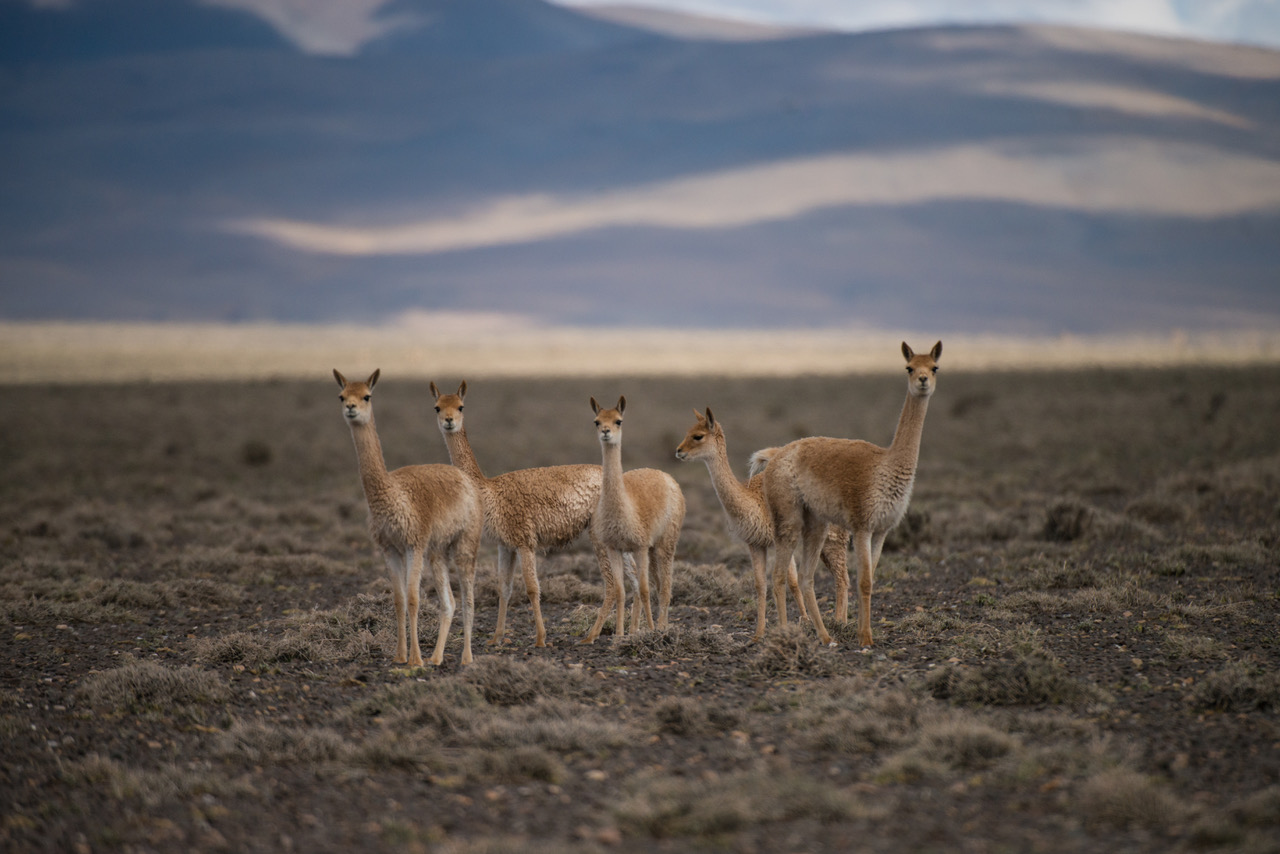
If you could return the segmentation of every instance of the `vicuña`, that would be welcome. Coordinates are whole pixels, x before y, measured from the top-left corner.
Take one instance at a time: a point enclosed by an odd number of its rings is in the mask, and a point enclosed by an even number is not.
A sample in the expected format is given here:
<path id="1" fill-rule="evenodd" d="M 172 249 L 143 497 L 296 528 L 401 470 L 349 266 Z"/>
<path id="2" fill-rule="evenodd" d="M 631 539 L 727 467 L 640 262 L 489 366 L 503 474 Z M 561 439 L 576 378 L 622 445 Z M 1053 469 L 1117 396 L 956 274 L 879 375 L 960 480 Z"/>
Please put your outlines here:
<path id="1" fill-rule="evenodd" d="M 419 590 L 425 557 L 432 569 L 440 606 L 440 625 L 431 664 L 441 665 L 455 607 L 449 576 L 450 562 L 460 575 L 464 633 L 463 665 L 472 662 L 471 638 L 473 625 L 475 564 L 484 521 L 479 489 L 457 468 L 440 464 L 407 466 L 388 472 L 374 421 L 371 394 L 381 372 L 377 370 L 365 381 L 349 381 L 335 369 L 333 373 L 341 389 L 342 411 L 352 433 L 363 488 L 369 511 L 368 525 L 371 538 L 384 557 L 395 603 L 397 622 L 397 662 L 417 666 L 423 665 L 418 636 Z"/>
<path id="2" fill-rule="evenodd" d="M 928 354 L 916 354 L 904 341 L 902 348 L 908 377 L 907 395 L 891 445 L 885 449 L 865 441 L 818 437 L 800 439 L 776 450 L 764 473 L 764 493 L 774 521 L 776 544 L 773 569 L 774 590 L 781 589 L 786 566 L 798 542 L 802 544 L 802 557 L 798 564 L 799 585 L 821 642 L 833 643 L 817 608 L 813 585 L 816 565 L 830 523 L 850 529 L 858 571 L 859 611 L 859 643 L 871 646 L 870 605 L 874 575 L 886 535 L 906 514 L 913 488 L 927 406 L 934 389 L 942 345 L 939 340 Z M 785 608 L 779 618 L 785 625 Z"/>

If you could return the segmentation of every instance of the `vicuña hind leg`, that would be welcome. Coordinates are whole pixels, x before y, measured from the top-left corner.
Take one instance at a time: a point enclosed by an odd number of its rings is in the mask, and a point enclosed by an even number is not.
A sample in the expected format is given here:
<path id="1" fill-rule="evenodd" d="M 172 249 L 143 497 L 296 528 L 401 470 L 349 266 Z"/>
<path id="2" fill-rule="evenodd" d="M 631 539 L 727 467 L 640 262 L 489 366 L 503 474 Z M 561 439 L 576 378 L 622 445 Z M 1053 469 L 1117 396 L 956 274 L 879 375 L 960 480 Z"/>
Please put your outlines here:
<path id="1" fill-rule="evenodd" d="M 476 571 L 476 552 L 469 544 L 464 543 L 456 547 L 454 554 L 455 571 L 459 574 L 461 589 L 460 594 L 463 614 L 464 644 L 461 662 L 464 666 L 473 662 L 472 641 L 474 614 L 474 586 Z"/>
<path id="2" fill-rule="evenodd" d="M 808 620 L 808 611 L 803 597 L 800 591 L 798 569 L 793 556 L 788 563 L 787 574 L 787 585 L 791 592 L 792 598 L 797 602 L 798 620 L 803 621 Z"/>
<path id="3" fill-rule="evenodd" d="M 593 531 L 591 538 L 601 573 L 604 589 L 604 599 L 591 628 L 580 643 L 587 644 L 594 643 L 601 632 L 604 624 L 615 605 L 619 594 L 617 583 L 621 573 L 611 562 L 609 552 L 598 540 Z"/>
<path id="4" fill-rule="evenodd" d="M 767 585 L 766 581 L 767 559 L 767 551 L 762 548 L 751 548 L 750 552 L 756 596 L 757 612 L 756 630 L 751 642 L 756 642 L 762 639 L 767 623 Z"/>
<path id="5" fill-rule="evenodd" d="M 422 562 L 426 558 L 420 549 L 409 549 L 404 555 L 404 562 L 408 567 L 408 583 L 404 592 L 404 609 L 408 614 L 408 666 L 422 667 L 422 650 L 417 643 L 417 612 L 419 612 L 419 594 L 422 587 Z"/>
<path id="6" fill-rule="evenodd" d="M 536 637 L 535 647 L 546 647 L 546 633 L 540 606 L 540 589 L 536 571 L 536 555 L 534 550 L 530 548 L 520 548 L 519 553 L 519 559 L 526 590 L 533 613 L 535 623 Z"/>
<path id="7" fill-rule="evenodd" d="M 488 642 L 492 645 L 499 645 L 505 641 L 506 625 L 509 603 L 513 592 L 516 552 L 499 543 L 497 565 L 498 572 L 499 604 L 496 629 L 493 638 Z"/>
<path id="8" fill-rule="evenodd" d="M 432 665 L 440 666 L 443 662 L 445 648 L 455 609 L 455 605 L 451 589 L 447 563 L 441 553 L 431 553 L 429 559 L 438 593 L 440 614 L 437 641 L 431 660 Z M 416 647 L 416 613 L 411 623 L 415 649 Z M 411 578 L 411 591 L 416 590 L 417 582 Z M 422 665 L 421 655 L 418 651 L 416 665 Z M 416 603 L 416 592 L 411 599 L 411 605 Z M 411 657 L 410 665 L 416 664 Z"/>
<path id="9" fill-rule="evenodd" d="M 830 645 L 834 642 L 825 627 L 816 599 L 814 584 L 816 568 L 821 556 L 822 545 L 826 537 L 827 525 L 809 516 L 806 520 L 802 533 L 802 563 L 798 571 L 801 590 L 812 621 L 820 641 L 825 645 Z"/>
<path id="10" fill-rule="evenodd" d="M 847 554 L 849 537 L 846 532 L 837 540 L 829 537 L 824 544 L 822 552 L 822 559 L 832 576 L 835 586 L 835 620 L 844 625 L 848 620 L 850 579 L 848 571 Z"/>
<path id="11" fill-rule="evenodd" d="M 656 565 L 658 580 L 659 614 L 657 628 L 664 631 L 669 627 L 669 611 L 672 595 L 675 552 L 680 529 L 677 525 L 673 534 L 668 534 L 651 552 L 653 561 Z"/>

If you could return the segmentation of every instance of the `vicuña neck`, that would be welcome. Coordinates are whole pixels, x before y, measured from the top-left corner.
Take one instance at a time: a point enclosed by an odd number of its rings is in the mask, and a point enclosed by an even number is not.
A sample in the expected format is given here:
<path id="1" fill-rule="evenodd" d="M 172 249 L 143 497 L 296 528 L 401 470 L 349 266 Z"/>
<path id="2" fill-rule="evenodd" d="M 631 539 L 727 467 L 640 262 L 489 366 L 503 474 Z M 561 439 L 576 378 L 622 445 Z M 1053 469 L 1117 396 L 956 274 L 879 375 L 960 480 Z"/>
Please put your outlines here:
<path id="1" fill-rule="evenodd" d="M 350 425 L 357 456 L 361 479 L 367 498 L 388 491 L 391 482 L 387 471 L 381 446 L 372 417 L 367 423 Z"/>
<path id="2" fill-rule="evenodd" d="M 890 448 L 890 456 L 895 460 L 908 463 L 913 471 L 917 463 L 923 429 L 929 398 L 916 396 L 908 393 Z"/>
<path id="3" fill-rule="evenodd" d="M 621 458 L 621 446 L 616 444 L 602 444 L 602 479 L 601 502 L 614 513 L 618 513 L 629 517 L 632 511 L 631 503 L 625 488 Z"/>
<path id="4" fill-rule="evenodd" d="M 737 518 L 744 515 L 750 509 L 753 502 L 749 490 L 733 473 L 728 460 L 727 445 L 722 441 L 716 444 L 716 452 L 713 456 L 704 459 L 712 481 L 713 488 L 726 512 L 731 516 Z"/>
<path id="5" fill-rule="evenodd" d="M 470 477 L 480 480 L 485 480 L 485 475 L 479 466 L 467 437 L 465 427 L 458 430 L 444 433 L 446 444 L 450 458 L 452 464 L 466 473 Z"/>

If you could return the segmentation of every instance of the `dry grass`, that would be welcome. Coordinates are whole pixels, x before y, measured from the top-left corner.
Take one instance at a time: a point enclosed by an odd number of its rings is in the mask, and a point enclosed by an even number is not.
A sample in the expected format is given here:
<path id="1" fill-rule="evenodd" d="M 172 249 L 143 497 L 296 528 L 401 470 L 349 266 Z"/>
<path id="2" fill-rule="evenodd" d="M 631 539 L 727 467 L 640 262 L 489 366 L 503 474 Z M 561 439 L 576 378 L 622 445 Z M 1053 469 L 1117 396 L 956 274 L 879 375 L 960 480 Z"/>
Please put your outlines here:
<path id="1" fill-rule="evenodd" d="M 903 392 L 883 376 L 505 381 L 472 379 L 472 441 L 487 470 L 598 460 L 586 397 L 623 391 L 638 404 L 629 422 L 628 466 L 664 467 L 680 480 L 689 508 L 677 563 L 671 629 L 578 645 L 600 602 L 599 570 L 586 538 L 539 561 L 550 647 L 534 649 L 527 603 L 513 599 L 510 642 L 492 648 L 494 549 L 481 552 L 476 662 L 464 669 L 457 660 L 458 623 L 442 668 L 396 666 L 391 598 L 381 562 L 370 547 L 352 449 L 324 369 L 315 382 L 23 387 L 28 417 L 0 423 L 0 625 L 6 640 L 0 714 L 11 786 L 0 786 L 0 847 L 13 850 L 638 851 L 658 846 L 708 850 L 836 850 L 854 840 L 868 851 L 930 850 L 962 840 L 976 850 L 1273 851 L 1277 830 L 1274 749 L 1280 651 L 1274 636 L 1280 541 L 1280 372 L 1275 369 L 980 374 L 962 369 L 960 348 L 928 419 L 912 513 L 881 561 L 871 613 L 877 645 L 862 651 L 851 624 L 834 626 L 831 579 L 819 572 L 818 597 L 838 647 L 820 648 L 807 626 L 794 624 L 749 645 L 756 610 L 746 551 L 730 537 L 705 472 L 676 464 L 671 455 L 690 408 L 709 406 L 735 426 L 732 462 L 741 474 L 749 451 L 809 433 L 889 440 Z M 383 367 L 378 422 L 390 466 L 444 461 L 425 389 Z M 431 638 L 437 612 L 427 583 L 420 623 Z"/>

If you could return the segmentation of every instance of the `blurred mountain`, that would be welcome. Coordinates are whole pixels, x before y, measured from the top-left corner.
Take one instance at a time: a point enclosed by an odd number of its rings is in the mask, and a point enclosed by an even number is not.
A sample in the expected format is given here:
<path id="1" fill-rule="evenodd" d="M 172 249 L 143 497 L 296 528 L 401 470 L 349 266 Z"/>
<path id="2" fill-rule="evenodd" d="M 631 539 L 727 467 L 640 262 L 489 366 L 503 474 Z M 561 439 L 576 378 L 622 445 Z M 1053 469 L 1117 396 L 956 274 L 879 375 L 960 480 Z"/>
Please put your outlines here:
<path id="1" fill-rule="evenodd" d="M 391 54 L 463 57 L 484 59 L 606 49 L 641 38 L 642 30 L 586 16 L 556 5 L 528 0 L 392 0 L 378 12 L 378 17 L 395 21 L 398 25 L 388 33 L 365 46 L 364 53 L 371 56 Z"/>
<path id="2" fill-rule="evenodd" d="M 67 8 L 0 2 L 0 318 L 374 320 L 417 309 L 506 312 L 548 322 L 699 327 L 858 324 L 931 329 L 1073 332 L 1277 324 L 1280 312 L 1280 54 L 1268 50 L 1051 27 L 946 28 L 740 41 L 669 35 L 534 0 L 402 0 L 384 9 L 399 25 L 351 58 L 310 56 L 284 42 L 254 15 L 182 0 L 86 0 Z"/>
<path id="3" fill-rule="evenodd" d="M 18 63 L 98 60 L 110 57 L 177 52 L 217 48 L 244 49 L 284 49 L 288 42 L 263 20 L 253 16 L 200 4 L 194 0 L 81 0 L 73 5 L 36 7 L 22 0 L 0 0 L 0 60 L 8 67 Z"/>

